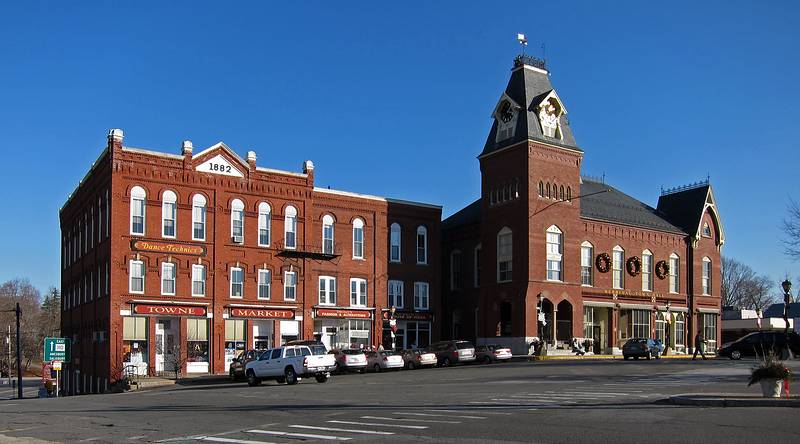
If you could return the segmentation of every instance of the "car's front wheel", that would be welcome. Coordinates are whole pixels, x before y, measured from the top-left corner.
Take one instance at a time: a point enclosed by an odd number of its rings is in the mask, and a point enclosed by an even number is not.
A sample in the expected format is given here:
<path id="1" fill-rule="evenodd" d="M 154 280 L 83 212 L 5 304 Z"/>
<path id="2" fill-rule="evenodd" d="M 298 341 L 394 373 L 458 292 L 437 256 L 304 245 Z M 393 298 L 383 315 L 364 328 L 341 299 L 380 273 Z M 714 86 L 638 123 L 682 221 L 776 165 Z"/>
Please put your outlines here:
<path id="1" fill-rule="evenodd" d="M 253 370 L 248 370 L 247 373 L 247 381 L 249 386 L 253 387 L 258 385 L 261 383 L 261 379 L 257 377 L 256 376 Z"/>
<path id="2" fill-rule="evenodd" d="M 444 358 L 441 363 L 442 367 L 449 367 L 451 364 L 451 362 L 449 358 Z"/>
<path id="3" fill-rule="evenodd" d="M 738 350 L 733 350 L 730 355 L 730 359 L 734 360 L 738 360 L 741 359 L 741 352 Z"/>
<path id="4" fill-rule="evenodd" d="M 381 372 L 381 368 L 379 364 L 375 364 L 373 367 L 374 372 L 378 373 Z"/>
<path id="5" fill-rule="evenodd" d="M 288 366 L 285 370 L 284 375 L 287 385 L 293 385 L 297 384 L 298 380 L 297 376 L 293 368 Z"/>

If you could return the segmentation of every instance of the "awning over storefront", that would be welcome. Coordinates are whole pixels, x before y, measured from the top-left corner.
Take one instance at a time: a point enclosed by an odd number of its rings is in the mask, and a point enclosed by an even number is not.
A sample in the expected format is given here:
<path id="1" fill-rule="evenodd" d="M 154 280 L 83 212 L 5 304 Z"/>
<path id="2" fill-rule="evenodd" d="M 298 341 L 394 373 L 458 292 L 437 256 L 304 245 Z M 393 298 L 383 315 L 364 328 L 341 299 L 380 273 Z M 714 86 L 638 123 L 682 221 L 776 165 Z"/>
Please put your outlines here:
<path id="1" fill-rule="evenodd" d="M 670 306 L 669 311 L 672 312 L 681 312 L 686 313 L 689 311 L 688 308 L 684 307 L 676 307 Z M 658 305 L 657 308 L 659 311 L 663 311 L 665 312 L 667 311 L 667 307 L 663 305 Z"/>
<path id="2" fill-rule="evenodd" d="M 698 308 L 698 312 L 703 313 L 708 313 L 719 314 L 720 312 L 720 310 L 715 308 Z"/>
<path id="3" fill-rule="evenodd" d="M 588 307 L 601 307 L 612 308 L 616 305 L 612 302 L 608 302 L 592 301 L 583 300 L 583 306 Z"/>
<path id="4" fill-rule="evenodd" d="M 648 310 L 652 310 L 654 305 L 650 304 L 639 304 L 621 303 L 619 308 L 626 309 L 631 309 Z"/>

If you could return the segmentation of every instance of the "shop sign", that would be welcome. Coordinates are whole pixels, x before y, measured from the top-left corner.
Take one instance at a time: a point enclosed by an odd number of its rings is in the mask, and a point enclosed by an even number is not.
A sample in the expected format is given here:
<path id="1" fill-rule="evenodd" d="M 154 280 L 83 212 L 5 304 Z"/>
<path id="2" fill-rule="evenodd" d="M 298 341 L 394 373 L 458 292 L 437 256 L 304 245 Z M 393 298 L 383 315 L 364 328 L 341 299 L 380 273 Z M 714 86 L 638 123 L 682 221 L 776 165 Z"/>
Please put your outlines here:
<path id="1" fill-rule="evenodd" d="M 399 312 L 399 311 L 395 313 L 395 317 L 397 320 L 414 321 L 430 321 L 432 317 L 432 314 L 428 312 Z"/>
<path id="2" fill-rule="evenodd" d="M 131 249 L 135 251 L 142 251 L 169 254 L 178 254 L 198 256 L 206 256 L 206 251 L 205 246 L 199 245 L 191 245 L 171 243 L 157 242 L 142 240 L 135 240 L 131 240 Z"/>
<path id="3" fill-rule="evenodd" d="M 320 309 L 319 309 L 316 309 L 316 317 L 337 318 L 362 319 L 369 319 L 372 317 L 371 312 L 367 311 L 353 310 Z"/>
<path id="4" fill-rule="evenodd" d="M 266 309 L 236 308 L 231 308 L 230 313 L 231 317 L 244 318 L 282 319 L 294 319 L 294 310 Z"/>
<path id="5" fill-rule="evenodd" d="M 206 307 L 192 306 L 166 305 L 136 305 L 134 308 L 134 313 L 148 315 L 162 315 L 185 316 L 206 316 Z"/>

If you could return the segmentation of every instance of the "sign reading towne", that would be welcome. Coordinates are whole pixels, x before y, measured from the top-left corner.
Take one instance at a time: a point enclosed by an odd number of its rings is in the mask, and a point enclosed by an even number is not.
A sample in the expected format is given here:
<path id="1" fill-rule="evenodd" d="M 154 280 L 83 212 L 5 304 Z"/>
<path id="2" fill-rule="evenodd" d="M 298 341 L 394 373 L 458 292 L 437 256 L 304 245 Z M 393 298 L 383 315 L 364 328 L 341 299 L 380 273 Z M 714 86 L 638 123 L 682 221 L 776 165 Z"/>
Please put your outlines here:
<path id="1" fill-rule="evenodd" d="M 44 361 L 47 362 L 57 361 L 66 362 L 70 362 L 71 354 L 71 340 L 67 338 L 57 338 L 47 337 L 44 341 Z"/>

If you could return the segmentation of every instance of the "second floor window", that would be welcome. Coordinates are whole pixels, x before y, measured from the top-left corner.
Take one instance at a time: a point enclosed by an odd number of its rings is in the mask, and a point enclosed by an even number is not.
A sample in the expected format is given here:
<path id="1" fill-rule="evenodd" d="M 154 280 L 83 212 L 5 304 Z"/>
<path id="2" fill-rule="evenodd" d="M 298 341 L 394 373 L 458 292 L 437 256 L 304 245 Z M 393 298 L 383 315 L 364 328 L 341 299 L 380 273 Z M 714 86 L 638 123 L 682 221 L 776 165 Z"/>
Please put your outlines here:
<path id="1" fill-rule="evenodd" d="M 324 276 L 319 277 L 319 305 L 336 305 L 336 278 L 332 277 Z"/>
<path id="2" fill-rule="evenodd" d="M 364 258 L 364 224 L 363 220 L 358 218 L 353 221 L 353 239 L 352 254 L 353 258 L 362 259 Z"/>
<path id="3" fill-rule="evenodd" d="M 417 229 L 417 240 L 416 244 L 417 258 L 417 264 L 427 264 L 428 256 L 428 252 L 427 245 L 428 247 L 427 237 L 427 229 L 421 225 Z"/>
<path id="4" fill-rule="evenodd" d="M 403 281 L 390 280 L 388 283 L 388 306 L 391 307 L 393 306 L 399 309 L 403 309 L 403 294 L 404 286 Z"/>
<path id="5" fill-rule="evenodd" d="M 390 262 L 401 262 L 401 228 L 399 224 L 393 223 L 390 228 Z"/>
<path id="6" fill-rule="evenodd" d="M 592 264 L 593 252 L 593 248 L 592 244 L 588 242 L 584 242 L 581 246 L 581 281 L 582 285 L 591 286 L 593 285 L 593 271 Z"/>
<path id="7" fill-rule="evenodd" d="M 266 269 L 261 269 L 258 273 L 258 299 L 270 299 L 271 285 L 271 274 L 270 270 Z"/>
<path id="8" fill-rule="evenodd" d="M 704 295 L 710 295 L 712 291 L 712 281 L 711 277 L 712 273 L 712 261 L 707 257 L 702 258 L 702 291 Z"/>
<path id="9" fill-rule="evenodd" d="M 619 246 L 615 246 L 612 253 L 612 282 L 613 288 L 618 289 L 624 289 L 624 277 L 623 273 L 624 261 L 624 250 Z"/>
<path id="10" fill-rule="evenodd" d="M 645 250 L 642 255 L 642 291 L 653 291 L 653 255 L 649 250 Z"/>
<path id="11" fill-rule="evenodd" d="M 131 204 L 130 211 L 131 221 L 130 233 L 133 235 L 145 235 L 145 223 L 146 209 L 145 205 L 146 199 L 146 193 L 143 188 L 137 186 L 132 188 L 131 193 Z"/>
<path id="12" fill-rule="evenodd" d="M 547 280 L 562 281 L 562 253 L 563 249 L 562 244 L 562 232 L 557 226 L 552 226 L 547 229 L 546 235 L 547 265 Z"/>
<path id="13" fill-rule="evenodd" d="M 429 288 L 428 283 L 424 282 L 414 282 L 414 308 L 420 310 L 427 310 L 429 307 Z"/>
<path id="14" fill-rule="evenodd" d="M 231 282 L 230 293 L 230 297 L 235 298 L 243 298 L 243 289 L 244 273 L 242 268 L 232 267 L 230 270 Z"/>
<path id="15" fill-rule="evenodd" d="M 231 231 L 232 241 L 235 243 L 244 243 L 244 205 L 242 201 L 238 199 L 234 199 L 231 204 Z"/>
<path id="16" fill-rule="evenodd" d="M 204 241 L 206 237 L 205 233 L 206 231 L 206 198 L 202 195 L 196 193 L 193 197 L 192 210 L 192 240 L 200 240 Z"/>
<path id="17" fill-rule="evenodd" d="M 323 218 L 322 249 L 323 254 L 334 254 L 334 222 L 333 217 L 329 215 L 325 215 Z"/>
<path id="18" fill-rule="evenodd" d="M 350 306 L 366 307 L 367 303 L 367 281 L 364 279 L 351 279 L 350 282 L 351 289 L 350 290 Z"/>
<path id="19" fill-rule="evenodd" d="M 176 266 L 174 263 L 164 262 L 162 265 L 162 278 L 161 291 L 162 295 L 175 295 L 176 275 Z"/>
<path id="20" fill-rule="evenodd" d="M 678 256 L 673 253 L 670 255 L 669 264 L 669 289 L 670 293 L 679 293 L 680 291 L 679 279 L 680 261 Z"/>
<path id="21" fill-rule="evenodd" d="M 497 237 L 497 282 L 507 282 L 512 280 L 512 275 L 513 243 L 512 232 L 507 226 L 506 228 L 501 229 Z"/>
<path id="22" fill-rule="evenodd" d="M 192 296 L 205 296 L 205 266 L 201 265 L 192 265 Z"/>
<path id="23" fill-rule="evenodd" d="M 288 206 L 285 210 L 284 220 L 285 242 L 284 247 L 288 249 L 295 249 L 297 246 L 296 232 L 297 234 L 297 210 L 292 206 Z"/>
<path id="24" fill-rule="evenodd" d="M 270 242 L 271 224 L 271 212 L 270 206 L 265 202 L 259 203 L 258 212 L 258 242 L 259 246 L 269 246 Z"/>
<path id="25" fill-rule="evenodd" d="M 130 261 L 129 270 L 130 279 L 129 290 L 132 293 L 144 293 L 145 276 L 144 263 L 141 261 L 135 260 Z"/>
<path id="26" fill-rule="evenodd" d="M 176 234 L 177 198 L 174 192 L 168 190 L 163 193 L 162 200 L 162 237 L 173 238 L 177 235 Z"/>
<path id="27" fill-rule="evenodd" d="M 292 301 L 296 300 L 296 296 L 297 276 L 296 272 L 284 272 L 284 300 L 288 301 Z"/>

